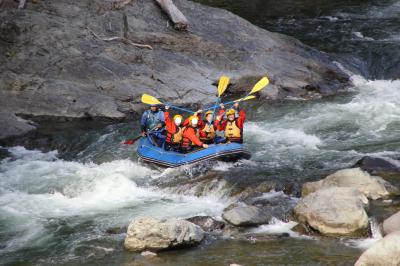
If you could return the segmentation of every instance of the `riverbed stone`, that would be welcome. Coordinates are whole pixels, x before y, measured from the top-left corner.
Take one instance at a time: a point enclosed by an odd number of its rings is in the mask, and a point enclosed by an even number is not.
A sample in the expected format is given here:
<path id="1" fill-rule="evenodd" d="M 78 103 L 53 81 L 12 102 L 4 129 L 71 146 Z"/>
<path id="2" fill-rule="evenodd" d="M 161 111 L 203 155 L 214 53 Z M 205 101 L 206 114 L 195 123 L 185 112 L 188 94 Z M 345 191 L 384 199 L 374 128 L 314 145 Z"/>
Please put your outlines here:
<path id="1" fill-rule="evenodd" d="M 302 197 L 306 196 L 311 193 L 319 190 L 331 187 L 348 187 L 355 188 L 359 190 L 367 197 L 374 200 L 383 198 L 387 198 L 392 195 L 398 194 L 399 190 L 388 182 L 380 177 L 376 176 L 371 176 L 367 171 L 363 171 L 359 168 L 352 168 L 350 169 L 346 169 L 340 170 L 328 176 L 324 179 L 314 182 L 308 182 L 303 185 L 302 190 Z"/>
<path id="2" fill-rule="evenodd" d="M 131 110 L 136 115 L 146 107 L 140 101 L 141 93 L 147 93 L 179 105 L 190 105 L 194 103 L 211 104 L 216 100 L 216 82 L 221 74 L 230 75 L 232 83 L 228 91 L 232 94 L 241 94 L 251 88 L 260 77 L 268 75 L 272 84 L 260 93 L 263 99 L 280 99 L 293 96 L 307 99 L 314 95 L 318 97 L 339 93 L 352 85 L 350 77 L 335 64 L 330 56 L 307 46 L 294 38 L 264 30 L 227 11 L 184 0 L 173 1 L 190 21 L 190 32 L 178 32 L 173 30 L 167 18 L 154 1 L 139 0 L 119 10 L 113 8 L 113 0 L 90 0 L 74 1 L 62 0 L 47 2 L 38 0 L 34 4 L 28 1 L 25 9 L 17 10 L 18 1 L 4 0 L 0 13 L 0 60 L 0 107 L 2 112 L 45 117 L 91 118 L 95 119 L 108 118 L 119 120 L 125 117 Z M 104 41 L 105 38 L 120 36 L 124 29 L 123 14 L 127 14 L 128 28 L 127 35 L 131 42 L 151 45 L 152 50 L 140 48 L 120 41 Z M 129 96 L 133 96 L 134 104 L 129 105 Z M 9 125 L 4 122 L 1 127 Z"/>
<path id="3" fill-rule="evenodd" d="M 368 199 L 358 190 L 353 188 L 334 187 L 326 189 L 322 189 L 309 194 L 300 200 L 294 210 L 295 215 L 299 221 L 307 225 L 325 235 L 336 235 L 349 236 L 362 234 L 366 233 L 368 226 L 368 217 L 364 208 L 368 205 Z"/>
<path id="4" fill-rule="evenodd" d="M 355 264 L 355 266 L 396 266 L 400 265 L 400 231 L 389 234 L 382 239 L 377 242 L 371 247 L 364 252 L 359 258 Z"/>
<path id="5" fill-rule="evenodd" d="M 203 230 L 207 232 L 218 231 L 222 230 L 225 226 L 225 222 L 216 220 L 212 217 L 208 216 L 196 216 L 186 219 L 186 220 L 201 227 Z"/>
<path id="6" fill-rule="evenodd" d="M 127 234 L 124 243 L 125 249 L 132 251 L 142 251 L 144 250 L 157 251 L 180 247 L 187 247 L 199 244 L 204 239 L 204 231 L 198 226 L 185 220 L 173 219 L 167 219 L 161 220 L 150 217 L 140 217 L 132 221 L 128 227 Z"/>
<path id="7" fill-rule="evenodd" d="M 382 228 L 385 235 L 389 234 L 393 232 L 400 231 L 400 211 L 399 211 L 388 218 L 384 220 L 383 225 L 382 223 Z"/>
<path id="8" fill-rule="evenodd" d="M 225 210 L 222 216 L 226 221 L 233 225 L 238 226 L 254 226 L 268 223 L 271 219 L 271 214 L 262 210 L 262 209 L 255 206 L 240 205 L 242 206 L 237 206 L 227 210 Z"/>

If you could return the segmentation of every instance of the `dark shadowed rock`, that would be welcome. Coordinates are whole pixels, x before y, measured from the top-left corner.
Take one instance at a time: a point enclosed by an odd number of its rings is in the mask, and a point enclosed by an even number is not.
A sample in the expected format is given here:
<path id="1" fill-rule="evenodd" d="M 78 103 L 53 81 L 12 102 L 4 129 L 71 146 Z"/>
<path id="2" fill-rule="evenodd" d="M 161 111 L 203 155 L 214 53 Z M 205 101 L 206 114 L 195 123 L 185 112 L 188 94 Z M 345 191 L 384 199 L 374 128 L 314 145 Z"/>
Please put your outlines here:
<path id="1" fill-rule="evenodd" d="M 225 223 L 221 221 L 218 221 L 213 218 L 209 216 L 196 216 L 186 219 L 186 220 L 201 227 L 204 231 L 209 231 L 207 232 L 214 231 L 218 231 L 222 230 L 225 226 Z"/>
<path id="2" fill-rule="evenodd" d="M 383 157 L 378 157 L 366 156 L 357 161 L 357 163 L 353 166 L 355 167 L 359 167 L 364 170 L 370 172 L 374 173 L 385 172 L 396 173 L 400 172 L 400 161 L 389 158 Z"/>
<path id="3" fill-rule="evenodd" d="M 4 0 L 0 14 L 0 49 L 5 52 L 0 53 L 0 111 L 35 116 L 108 118 L 121 119 L 131 108 L 135 113 L 144 109 L 139 99 L 140 94 L 147 92 L 176 104 L 209 103 L 214 102 L 216 91 L 215 82 L 221 74 L 230 75 L 233 84 L 227 91 L 234 94 L 246 91 L 262 76 L 268 74 L 271 80 L 270 87 L 262 92 L 263 98 L 280 99 L 290 96 L 310 98 L 334 94 L 351 85 L 348 75 L 338 68 L 327 54 L 321 53 L 290 37 L 266 31 L 227 11 L 205 6 L 185 0 L 174 1 L 189 20 L 191 27 L 189 32 L 177 32 L 169 25 L 168 20 L 154 1 L 138 0 L 121 10 L 113 10 L 111 0 L 102 1 L 96 0 L 69 1 L 65 0 L 28 2 L 25 10 L 16 10 L 16 3 L 11 0 Z M 153 50 L 143 49 L 117 41 L 105 41 L 101 39 L 123 35 L 123 13 L 127 15 L 129 27 L 128 36 L 132 42 L 152 45 Z M 134 96 L 135 104 L 131 107 L 129 103 L 129 95 Z M 9 126 L 8 121 L 3 121 L 2 126 Z"/>

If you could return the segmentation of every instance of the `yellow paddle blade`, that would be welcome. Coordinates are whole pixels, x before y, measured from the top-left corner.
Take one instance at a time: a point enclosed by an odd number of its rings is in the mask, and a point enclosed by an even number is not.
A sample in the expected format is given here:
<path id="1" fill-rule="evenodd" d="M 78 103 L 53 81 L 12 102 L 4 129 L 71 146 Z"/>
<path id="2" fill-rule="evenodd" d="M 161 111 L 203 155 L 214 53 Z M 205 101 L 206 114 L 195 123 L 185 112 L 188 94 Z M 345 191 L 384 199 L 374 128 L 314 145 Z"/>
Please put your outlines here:
<path id="1" fill-rule="evenodd" d="M 221 76 L 219 81 L 218 88 L 218 97 L 220 97 L 224 92 L 227 88 L 229 84 L 230 79 L 228 78 L 230 77 L 225 76 Z"/>
<path id="2" fill-rule="evenodd" d="M 153 104 L 155 105 L 162 104 L 158 99 L 152 96 L 147 94 L 143 94 L 141 98 L 141 101 L 146 104 L 152 105 Z"/>
<path id="3" fill-rule="evenodd" d="M 235 100 L 234 102 L 239 102 L 248 100 L 256 98 L 254 95 L 251 95 L 249 96 Z"/>
<path id="4" fill-rule="evenodd" d="M 269 79 L 266 77 L 264 77 L 258 81 L 254 86 L 250 93 L 248 94 L 252 94 L 261 90 L 269 84 Z"/>

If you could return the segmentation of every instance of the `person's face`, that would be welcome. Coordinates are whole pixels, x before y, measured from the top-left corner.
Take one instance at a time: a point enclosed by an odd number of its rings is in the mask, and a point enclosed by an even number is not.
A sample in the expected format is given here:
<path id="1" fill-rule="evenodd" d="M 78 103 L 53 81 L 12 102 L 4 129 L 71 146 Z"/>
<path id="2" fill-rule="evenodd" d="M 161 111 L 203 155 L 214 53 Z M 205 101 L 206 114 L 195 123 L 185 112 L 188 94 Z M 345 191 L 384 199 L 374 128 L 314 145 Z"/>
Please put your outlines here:
<path id="1" fill-rule="evenodd" d="M 180 126 L 182 121 L 181 118 L 178 117 L 177 119 L 176 117 L 174 121 L 176 126 Z"/>
<path id="2" fill-rule="evenodd" d="M 206 119 L 208 122 L 212 122 L 213 116 L 212 114 L 208 114 L 206 117 Z"/>
<path id="3" fill-rule="evenodd" d="M 151 106 L 151 108 L 150 108 L 152 112 L 156 112 L 157 111 L 157 107 L 155 106 Z"/>
<path id="4" fill-rule="evenodd" d="M 232 114 L 228 116 L 228 120 L 233 121 L 235 118 L 235 116 L 236 115 Z"/>

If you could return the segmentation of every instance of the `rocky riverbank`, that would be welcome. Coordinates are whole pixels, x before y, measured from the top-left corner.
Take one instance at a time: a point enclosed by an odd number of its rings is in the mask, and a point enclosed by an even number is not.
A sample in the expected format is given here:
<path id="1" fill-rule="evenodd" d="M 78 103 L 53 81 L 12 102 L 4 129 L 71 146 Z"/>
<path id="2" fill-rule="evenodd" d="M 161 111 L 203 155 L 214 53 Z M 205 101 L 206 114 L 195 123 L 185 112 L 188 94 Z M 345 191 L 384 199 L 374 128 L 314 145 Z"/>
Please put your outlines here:
<path id="1" fill-rule="evenodd" d="M 190 21 L 190 31 L 178 32 L 173 29 L 165 16 L 153 1 L 137 0 L 119 10 L 114 9 L 111 1 L 42 1 L 28 2 L 25 10 L 18 10 L 16 1 L 7 0 L 1 2 L 0 21 L 0 114 L 0 124 L 7 131 L 2 131 L 0 138 L 23 134 L 34 129 L 36 125 L 18 117 L 97 118 L 125 119 L 127 113 L 140 111 L 143 107 L 139 102 L 139 95 L 145 91 L 177 104 L 210 103 L 215 97 L 215 82 L 222 73 L 232 77 L 231 93 L 240 93 L 246 90 L 261 76 L 267 74 L 271 80 L 269 88 L 260 96 L 264 99 L 282 99 L 288 97 L 312 98 L 335 94 L 351 85 L 348 75 L 338 68 L 328 55 L 315 50 L 290 37 L 260 29 L 230 12 L 205 6 L 185 0 L 174 1 Z M 123 13 L 127 15 L 128 37 L 132 42 L 150 45 L 152 49 L 140 48 L 117 41 L 104 41 L 103 39 L 122 35 L 124 30 Z M 129 106 L 129 96 L 133 96 L 137 104 Z"/>

